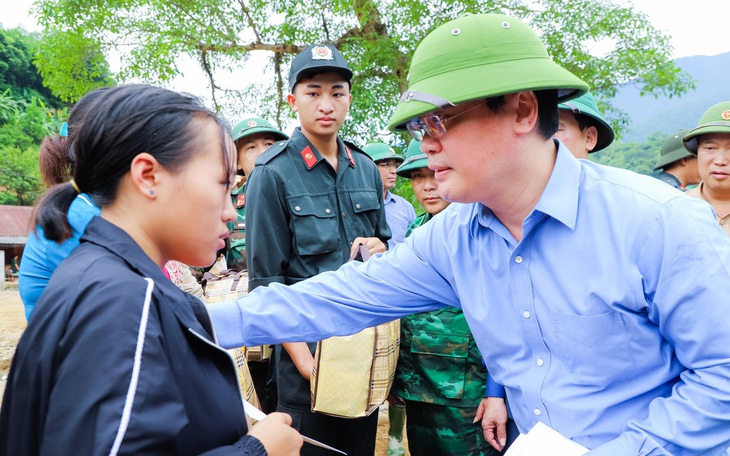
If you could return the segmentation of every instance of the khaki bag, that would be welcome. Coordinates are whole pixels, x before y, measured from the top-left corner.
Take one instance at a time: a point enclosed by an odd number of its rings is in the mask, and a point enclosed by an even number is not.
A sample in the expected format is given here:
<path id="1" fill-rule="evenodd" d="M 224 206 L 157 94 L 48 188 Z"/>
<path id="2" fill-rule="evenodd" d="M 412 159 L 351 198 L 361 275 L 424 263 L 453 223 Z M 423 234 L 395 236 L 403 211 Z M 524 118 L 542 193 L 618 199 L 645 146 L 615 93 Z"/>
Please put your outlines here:
<path id="1" fill-rule="evenodd" d="M 312 399 L 311 406 L 312 411 L 340 417 L 355 418 L 368 416 L 380 406 L 386 399 L 393 381 L 397 363 L 400 340 L 400 319 L 369 328 L 350 336 L 334 337 L 318 342 L 315 353 L 313 370 L 310 382 Z M 368 249 L 361 244 L 358 250 L 364 261 L 369 258 Z"/>
<path id="2" fill-rule="evenodd" d="M 223 301 L 235 299 L 244 295 L 247 293 L 248 280 L 246 271 L 237 272 L 225 270 L 219 275 L 214 275 L 209 273 L 205 273 L 201 284 L 204 291 L 204 295 L 208 305 Z M 260 409 L 260 404 L 247 363 L 248 359 L 248 347 L 241 347 L 227 350 L 232 358 L 237 371 L 241 392 L 243 399 Z M 249 428 L 253 423 L 246 414 Z"/>
<path id="3" fill-rule="evenodd" d="M 210 303 L 219 302 L 229 300 L 234 300 L 248 293 L 248 277 L 246 269 L 242 271 L 224 270 L 217 275 L 205 273 L 203 277 L 202 285 L 206 299 Z M 247 347 L 246 352 L 247 360 L 259 362 L 270 359 L 274 348 L 270 345 L 259 346 Z"/>

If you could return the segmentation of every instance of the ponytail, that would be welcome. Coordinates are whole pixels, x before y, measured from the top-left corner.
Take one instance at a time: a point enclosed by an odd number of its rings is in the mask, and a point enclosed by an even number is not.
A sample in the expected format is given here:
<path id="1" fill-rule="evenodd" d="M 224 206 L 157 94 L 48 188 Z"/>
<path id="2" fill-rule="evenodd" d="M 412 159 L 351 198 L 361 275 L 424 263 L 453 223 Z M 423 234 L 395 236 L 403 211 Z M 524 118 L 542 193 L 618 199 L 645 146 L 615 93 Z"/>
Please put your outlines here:
<path id="1" fill-rule="evenodd" d="M 65 240 L 73 236 L 73 230 L 67 218 L 67 214 L 71 204 L 77 195 L 77 193 L 70 181 L 57 185 L 46 192 L 39 201 L 34 212 L 34 216 L 36 227 L 41 227 L 46 238 L 59 244 Z"/>
<path id="2" fill-rule="evenodd" d="M 70 179 L 71 169 L 71 160 L 69 154 L 69 143 L 67 137 L 58 135 L 43 139 L 41 146 L 39 156 L 39 164 L 42 180 L 47 188 L 66 182 Z"/>

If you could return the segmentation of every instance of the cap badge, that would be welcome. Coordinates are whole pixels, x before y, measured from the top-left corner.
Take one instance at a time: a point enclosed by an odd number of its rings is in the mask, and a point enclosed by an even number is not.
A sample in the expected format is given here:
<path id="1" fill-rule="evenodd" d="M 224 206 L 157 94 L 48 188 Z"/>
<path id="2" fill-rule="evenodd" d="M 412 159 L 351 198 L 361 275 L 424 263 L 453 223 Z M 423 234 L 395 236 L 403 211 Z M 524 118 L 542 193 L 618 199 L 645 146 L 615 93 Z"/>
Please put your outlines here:
<path id="1" fill-rule="evenodd" d="M 333 60 L 333 55 L 332 51 L 329 47 L 323 46 L 316 46 L 312 48 L 311 55 L 311 60 Z"/>
<path id="2" fill-rule="evenodd" d="M 725 110 L 721 115 L 722 119 L 725 120 L 730 120 L 730 110 Z"/>
<path id="3" fill-rule="evenodd" d="M 253 120 L 249 120 L 247 123 L 248 128 L 249 127 L 253 127 L 257 125 L 257 122 Z"/>

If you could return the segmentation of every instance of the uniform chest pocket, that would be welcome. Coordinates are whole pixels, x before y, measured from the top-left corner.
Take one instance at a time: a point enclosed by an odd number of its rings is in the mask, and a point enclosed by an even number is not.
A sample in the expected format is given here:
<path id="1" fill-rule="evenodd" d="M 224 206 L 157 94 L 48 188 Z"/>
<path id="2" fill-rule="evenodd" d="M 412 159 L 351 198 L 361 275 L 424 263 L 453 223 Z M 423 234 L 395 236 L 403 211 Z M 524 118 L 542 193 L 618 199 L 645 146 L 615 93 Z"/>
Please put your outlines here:
<path id="1" fill-rule="evenodd" d="M 416 363 L 424 380 L 430 383 L 437 394 L 441 397 L 451 399 L 460 399 L 464 397 L 467 371 L 467 363 L 469 344 L 469 337 L 453 334 L 417 331 L 413 334 L 411 349 L 411 354 L 417 359 Z"/>
<path id="2" fill-rule="evenodd" d="M 338 250 L 340 237 L 338 222 L 336 216 L 336 208 L 332 206 L 330 200 L 326 195 L 316 196 L 303 195 L 305 196 L 290 197 L 288 201 L 294 234 L 294 246 L 299 255 L 313 255 L 332 252 Z"/>
<path id="3" fill-rule="evenodd" d="M 373 190 L 355 190 L 349 192 L 351 217 L 348 217 L 348 235 L 354 236 L 371 237 L 375 236 L 378 222 L 377 217 L 381 204 L 378 198 L 378 193 Z"/>

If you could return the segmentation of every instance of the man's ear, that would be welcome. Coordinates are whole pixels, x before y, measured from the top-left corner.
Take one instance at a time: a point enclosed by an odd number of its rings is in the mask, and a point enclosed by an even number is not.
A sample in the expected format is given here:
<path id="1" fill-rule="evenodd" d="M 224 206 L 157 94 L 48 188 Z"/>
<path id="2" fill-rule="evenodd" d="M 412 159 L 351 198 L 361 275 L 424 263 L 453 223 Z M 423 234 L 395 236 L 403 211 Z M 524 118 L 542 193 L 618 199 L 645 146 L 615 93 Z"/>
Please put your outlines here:
<path id="1" fill-rule="evenodd" d="M 588 126 L 586 129 L 586 145 L 585 143 L 586 148 L 589 152 L 593 150 L 596 146 L 598 138 L 597 128 L 593 126 Z"/>
<path id="2" fill-rule="evenodd" d="M 166 171 L 152 155 L 146 152 L 143 152 L 134 157 L 130 166 L 130 174 L 131 180 L 135 188 L 143 195 L 148 198 L 155 199 L 158 192 L 158 187 L 161 181 L 161 173 Z"/>
<path id="3" fill-rule="evenodd" d="M 296 96 L 293 94 L 288 94 L 287 97 L 287 102 L 291 107 L 294 112 L 297 112 L 298 110 L 297 106 L 296 105 Z"/>
<path id="4" fill-rule="evenodd" d="M 538 111 L 538 106 L 537 99 L 533 91 L 521 92 L 513 95 L 512 94 L 515 112 L 515 127 L 517 132 L 522 133 L 527 133 L 533 130 L 537 123 Z"/>

